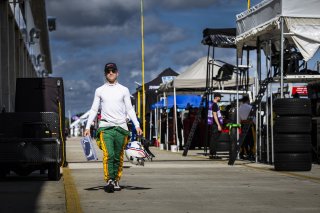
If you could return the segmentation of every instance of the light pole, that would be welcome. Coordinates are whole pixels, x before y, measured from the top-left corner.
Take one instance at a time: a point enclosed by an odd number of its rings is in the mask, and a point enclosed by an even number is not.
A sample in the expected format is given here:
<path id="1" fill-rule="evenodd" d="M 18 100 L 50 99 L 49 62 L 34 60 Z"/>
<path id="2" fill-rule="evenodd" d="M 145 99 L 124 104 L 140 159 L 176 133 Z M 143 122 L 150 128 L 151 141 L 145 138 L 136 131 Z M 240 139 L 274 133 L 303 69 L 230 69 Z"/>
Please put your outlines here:
<path id="1" fill-rule="evenodd" d="M 146 113 L 145 108 L 146 101 L 145 100 L 145 90 L 144 73 L 144 25 L 143 8 L 143 0 L 140 0 L 141 12 L 141 47 L 142 51 L 141 53 L 142 59 L 141 64 L 142 62 L 142 108 L 143 114 L 142 118 L 143 122 L 143 136 L 145 137 L 146 132 L 146 128 L 145 113 Z"/>

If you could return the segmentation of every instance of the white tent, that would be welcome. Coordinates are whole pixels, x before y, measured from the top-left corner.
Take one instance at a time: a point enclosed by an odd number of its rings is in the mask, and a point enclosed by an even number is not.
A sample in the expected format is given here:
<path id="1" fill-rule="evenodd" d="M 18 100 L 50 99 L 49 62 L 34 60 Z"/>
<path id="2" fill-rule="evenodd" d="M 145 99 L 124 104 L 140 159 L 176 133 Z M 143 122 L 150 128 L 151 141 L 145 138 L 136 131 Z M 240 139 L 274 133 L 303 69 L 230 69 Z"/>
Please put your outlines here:
<path id="1" fill-rule="evenodd" d="M 260 41 L 272 39 L 274 44 L 276 45 L 277 50 L 280 50 L 280 31 L 283 30 L 288 42 L 298 47 L 302 55 L 306 61 L 312 58 L 319 48 L 320 46 L 320 11 L 319 13 L 320 4 L 320 0 L 309 0 L 305 1 L 297 0 L 264 0 L 259 4 L 242 13 L 237 15 L 237 32 L 236 43 L 238 48 L 240 49 L 245 45 L 252 46 L 256 46 L 258 38 Z M 283 23 L 284 27 L 280 27 Z"/>
<path id="2" fill-rule="evenodd" d="M 207 68 L 208 61 L 207 63 L 207 57 L 202 57 L 195 62 L 191 65 L 182 73 L 176 77 L 173 81 L 161 86 L 160 89 L 163 88 L 171 88 L 173 87 L 177 89 L 186 89 L 201 88 L 205 88 L 206 86 Z M 210 61 L 213 65 L 213 78 L 217 75 L 219 70 L 224 64 L 223 62 L 216 60 L 209 59 Z M 236 76 L 237 75 L 233 74 L 232 79 L 225 81 L 221 81 L 221 86 L 224 87 L 235 87 L 236 85 Z M 219 85 L 218 81 L 214 81 L 213 86 L 217 88 L 219 87 Z M 253 84 L 253 80 L 251 77 L 249 80 L 249 84 Z"/>

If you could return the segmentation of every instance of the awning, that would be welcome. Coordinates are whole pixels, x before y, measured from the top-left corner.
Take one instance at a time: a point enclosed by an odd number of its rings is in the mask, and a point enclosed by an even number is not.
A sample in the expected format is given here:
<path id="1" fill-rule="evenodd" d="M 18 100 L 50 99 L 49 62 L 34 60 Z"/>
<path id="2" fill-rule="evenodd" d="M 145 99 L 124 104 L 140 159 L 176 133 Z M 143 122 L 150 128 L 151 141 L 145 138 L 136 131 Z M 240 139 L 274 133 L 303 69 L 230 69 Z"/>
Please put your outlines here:
<path id="1" fill-rule="evenodd" d="M 290 33 L 294 33 L 293 34 L 292 38 L 296 46 L 297 46 L 305 60 L 307 61 L 311 59 L 320 47 L 320 19 L 318 18 L 290 18 L 286 17 L 285 20 Z"/>
<path id="2" fill-rule="evenodd" d="M 237 15 L 237 35 L 235 41 L 240 54 L 242 48 L 246 46 L 256 46 L 258 37 L 260 41 L 266 41 L 271 40 L 274 45 L 276 46 L 280 44 L 280 18 L 284 17 L 285 21 L 284 26 L 284 33 L 286 33 L 287 42 L 290 44 L 295 45 L 300 51 L 306 61 L 312 58 L 319 48 L 320 46 L 320 15 L 319 11 L 320 5 L 320 0 L 309 0 L 308 3 L 302 3 L 298 0 L 266 0 L 242 13 Z"/>

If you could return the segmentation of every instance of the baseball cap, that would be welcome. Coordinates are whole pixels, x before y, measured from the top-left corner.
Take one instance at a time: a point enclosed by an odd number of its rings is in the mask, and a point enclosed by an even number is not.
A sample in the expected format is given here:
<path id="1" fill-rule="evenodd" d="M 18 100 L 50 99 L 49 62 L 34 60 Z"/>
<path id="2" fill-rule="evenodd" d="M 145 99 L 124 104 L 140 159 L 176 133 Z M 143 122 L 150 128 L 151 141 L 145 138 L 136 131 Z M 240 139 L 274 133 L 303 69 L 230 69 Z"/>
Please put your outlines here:
<path id="1" fill-rule="evenodd" d="M 221 97 L 219 98 L 223 97 L 221 94 L 221 93 L 214 93 L 214 97 Z"/>
<path id="2" fill-rule="evenodd" d="M 105 70 L 105 72 L 109 70 L 117 71 L 118 69 L 117 70 L 117 65 L 115 63 L 109 62 L 111 63 L 107 63 L 105 66 L 104 72 Z"/>

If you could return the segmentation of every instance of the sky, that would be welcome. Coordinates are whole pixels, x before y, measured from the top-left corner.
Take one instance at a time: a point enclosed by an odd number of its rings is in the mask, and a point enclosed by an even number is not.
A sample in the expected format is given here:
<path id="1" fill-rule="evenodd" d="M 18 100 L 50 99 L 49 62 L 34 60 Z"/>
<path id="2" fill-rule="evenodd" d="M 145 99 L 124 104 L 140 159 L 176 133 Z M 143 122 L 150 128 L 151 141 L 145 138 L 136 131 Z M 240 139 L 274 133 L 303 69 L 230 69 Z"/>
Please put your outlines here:
<path id="1" fill-rule="evenodd" d="M 47 14 L 56 18 L 57 30 L 50 33 L 51 58 L 53 66 L 53 77 L 63 77 L 65 90 L 65 109 L 67 114 L 69 110 L 72 115 L 90 110 L 95 90 L 104 83 L 104 65 L 108 62 L 115 62 L 119 70 L 119 82 L 129 88 L 130 92 L 134 93 L 137 86 L 134 82 L 142 83 L 141 68 L 141 25 L 140 0 L 46 0 Z M 201 44 L 202 32 L 205 28 L 231 28 L 236 26 L 236 15 L 246 10 L 247 6 L 247 0 L 144 0 L 144 28 L 145 68 L 145 82 L 150 81 L 168 67 L 179 73 L 182 72 L 199 58 L 207 55 L 207 46 Z M 235 50 L 220 49 L 216 54 L 216 58 L 235 64 Z M 251 5 L 257 4 L 261 0 L 251 0 Z"/>

